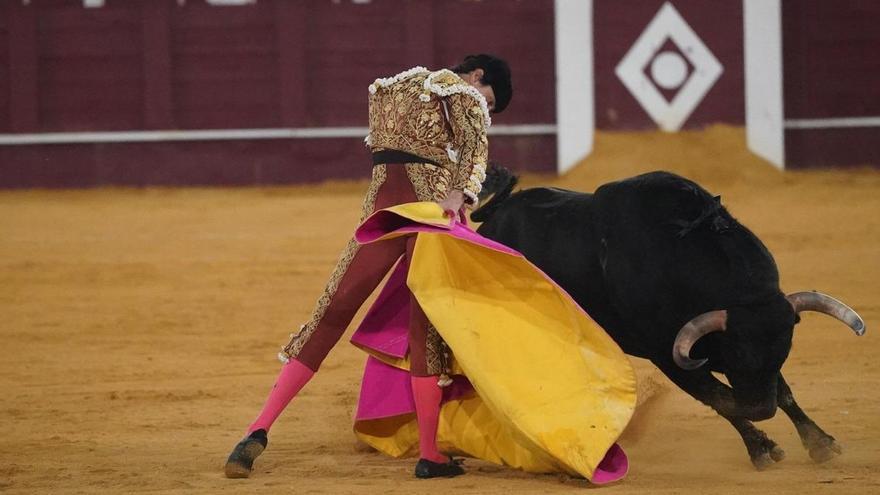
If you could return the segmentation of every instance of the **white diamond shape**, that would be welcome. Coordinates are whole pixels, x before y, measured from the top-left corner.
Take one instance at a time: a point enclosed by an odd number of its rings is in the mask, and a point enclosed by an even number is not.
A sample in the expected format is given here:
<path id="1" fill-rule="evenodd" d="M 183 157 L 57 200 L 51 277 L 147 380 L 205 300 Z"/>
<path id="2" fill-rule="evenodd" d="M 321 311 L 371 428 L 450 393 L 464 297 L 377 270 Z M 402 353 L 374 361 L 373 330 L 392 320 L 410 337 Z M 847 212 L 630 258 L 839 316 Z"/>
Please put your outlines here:
<path id="1" fill-rule="evenodd" d="M 724 70 L 723 67 L 670 2 L 666 2 L 661 8 L 615 69 L 615 73 L 648 114 L 664 131 L 673 132 L 678 131 Z M 671 39 L 694 67 L 690 76 L 669 104 L 653 83 L 644 73 L 643 69 L 657 53 L 667 39 Z"/>

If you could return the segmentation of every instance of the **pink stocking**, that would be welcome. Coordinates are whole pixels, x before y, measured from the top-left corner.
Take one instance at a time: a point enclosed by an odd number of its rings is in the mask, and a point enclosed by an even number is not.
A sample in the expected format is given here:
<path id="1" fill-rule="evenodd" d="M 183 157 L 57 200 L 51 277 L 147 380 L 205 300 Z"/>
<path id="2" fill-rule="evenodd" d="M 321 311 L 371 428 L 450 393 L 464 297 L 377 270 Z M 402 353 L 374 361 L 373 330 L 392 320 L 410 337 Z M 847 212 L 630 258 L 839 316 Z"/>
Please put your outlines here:
<path id="1" fill-rule="evenodd" d="M 291 359 L 288 363 L 283 366 L 276 382 L 268 397 L 261 413 L 248 429 L 248 433 L 261 429 L 268 431 L 274 422 L 290 402 L 313 376 L 315 372 L 295 359 Z"/>
<path id="2" fill-rule="evenodd" d="M 434 376 L 421 377 L 417 376 L 411 376 L 411 382 L 416 408 L 419 436 L 420 457 L 438 463 L 449 463 L 449 458 L 439 452 L 436 439 L 438 429 L 439 417 L 442 395 L 442 389 L 437 385 L 438 377 Z"/>

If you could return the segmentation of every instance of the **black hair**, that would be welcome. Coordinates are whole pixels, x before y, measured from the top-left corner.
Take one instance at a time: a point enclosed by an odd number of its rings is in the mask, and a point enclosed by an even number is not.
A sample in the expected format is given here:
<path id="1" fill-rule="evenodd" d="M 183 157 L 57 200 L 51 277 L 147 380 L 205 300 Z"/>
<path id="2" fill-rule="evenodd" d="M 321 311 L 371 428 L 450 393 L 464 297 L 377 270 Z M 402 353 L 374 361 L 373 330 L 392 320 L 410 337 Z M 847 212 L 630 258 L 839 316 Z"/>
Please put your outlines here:
<path id="1" fill-rule="evenodd" d="M 495 97 L 495 105 L 493 113 L 500 113 L 507 107 L 512 97 L 511 72 L 508 64 L 504 60 L 489 54 L 479 54 L 475 55 L 467 55 L 461 63 L 450 69 L 458 74 L 465 74 L 477 69 L 481 69 L 485 72 L 480 80 L 481 83 L 492 87 Z"/>

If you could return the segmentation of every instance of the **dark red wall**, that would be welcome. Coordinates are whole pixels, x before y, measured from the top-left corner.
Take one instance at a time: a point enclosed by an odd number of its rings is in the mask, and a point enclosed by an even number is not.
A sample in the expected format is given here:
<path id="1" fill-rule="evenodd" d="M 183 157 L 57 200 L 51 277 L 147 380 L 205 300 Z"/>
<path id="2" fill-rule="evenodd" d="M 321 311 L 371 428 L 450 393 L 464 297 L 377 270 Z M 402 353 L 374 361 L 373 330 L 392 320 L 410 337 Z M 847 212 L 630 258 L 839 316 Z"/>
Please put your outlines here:
<path id="1" fill-rule="evenodd" d="M 245 7 L 216 7 L 189 1 L 184 8 L 170 6 L 164 13 L 170 22 L 169 47 L 172 104 L 175 127 L 184 129 L 281 127 L 282 121 L 279 102 L 281 98 L 279 75 L 282 67 L 278 62 L 281 49 L 275 22 L 275 6 L 281 2 L 261 2 Z"/>
<path id="2" fill-rule="evenodd" d="M 0 133 L 23 133 L 176 129 L 216 129 L 367 126 L 367 84 L 419 64 L 437 68 L 456 64 L 466 53 L 491 52 L 509 59 L 514 76 L 515 98 L 506 112 L 492 119 L 496 124 L 551 124 L 555 122 L 555 86 L 552 0 L 413 1 L 377 0 L 362 5 L 347 0 L 259 0 L 250 6 L 210 6 L 203 0 L 189 0 L 181 7 L 176 0 L 108 0 L 103 8 L 85 9 L 80 0 L 34 0 L 26 7 L 19 1 L 0 1 L 0 74 L 14 76 L 0 78 Z M 120 184 L 269 184 L 369 176 L 369 160 L 360 138 L 331 139 L 0 146 L 0 186 L 12 187 Z M 516 169 L 555 171 L 555 136 L 491 137 L 491 157 Z"/>
<path id="3" fill-rule="evenodd" d="M 667 0 L 594 0 L 594 29 L 596 124 L 598 129 L 653 129 L 657 126 L 615 74 L 616 67 Z M 698 128 L 712 123 L 723 122 L 738 125 L 744 125 L 743 13 L 741 1 L 695 0 L 672 0 L 672 4 L 723 66 L 723 72 L 684 124 L 683 128 Z M 672 94 L 664 93 L 668 100 Z"/>
<path id="4" fill-rule="evenodd" d="M 880 7 L 880 2 L 872 0 L 783 0 L 783 58 L 784 110 L 786 120 L 864 117 L 880 117 Z M 880 126 L 868 127 L 809 129 L 787 129 L 785 135 L 786 166 L 796 168 L 880 164 Z"/>
<path id="5" fill-rule="evenodd" d="M 9 110 L 10 90 L 9 47 L 9 16 L 6 11 L 8 7 L 0 6 L 0 132 L 9 132 Z"/>

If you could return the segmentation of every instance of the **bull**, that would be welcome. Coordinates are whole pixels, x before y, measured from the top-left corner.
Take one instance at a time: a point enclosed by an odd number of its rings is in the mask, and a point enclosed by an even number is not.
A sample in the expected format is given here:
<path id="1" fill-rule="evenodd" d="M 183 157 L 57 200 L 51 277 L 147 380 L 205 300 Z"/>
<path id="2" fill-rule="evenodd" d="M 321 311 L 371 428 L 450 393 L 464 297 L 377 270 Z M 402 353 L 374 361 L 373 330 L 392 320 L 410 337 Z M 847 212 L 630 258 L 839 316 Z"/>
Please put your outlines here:
<path id="1" fill-rule="evenodd" d="M 495 194 L 471 215 L 480 234 L 517 250 L 566 290 L 628 354 L 649 360 L 680 388 L 718 413 L 740 433 L 753 465 L 760 471 L 785 458 L 784 450 L 751 422 L 772 418 L 780 407 L 792 421 L 812 460 L 823 463 L 841 453 L 841 446 L 800 408 L 780 370 L 792 347 L 793 330 L 801 311 L 820 311 L 843 321 L 859 336 L 865 332 L 864 322 L 851 308 L 829 296 L 814 291 L 786 295 L 780 290 L 778 270 L 772 255 L 757 236 L 731 216 L 719 199 L 692 181 L 668 172 L 654 172 L 603 185 L 592 194 L 554 188 L 531 188 L 510 195 L 518 179 L 502 167 L 492 167 L 482 194 Z M 721 382 L 712 372 L 723 374 L 728 383 Z"/>

